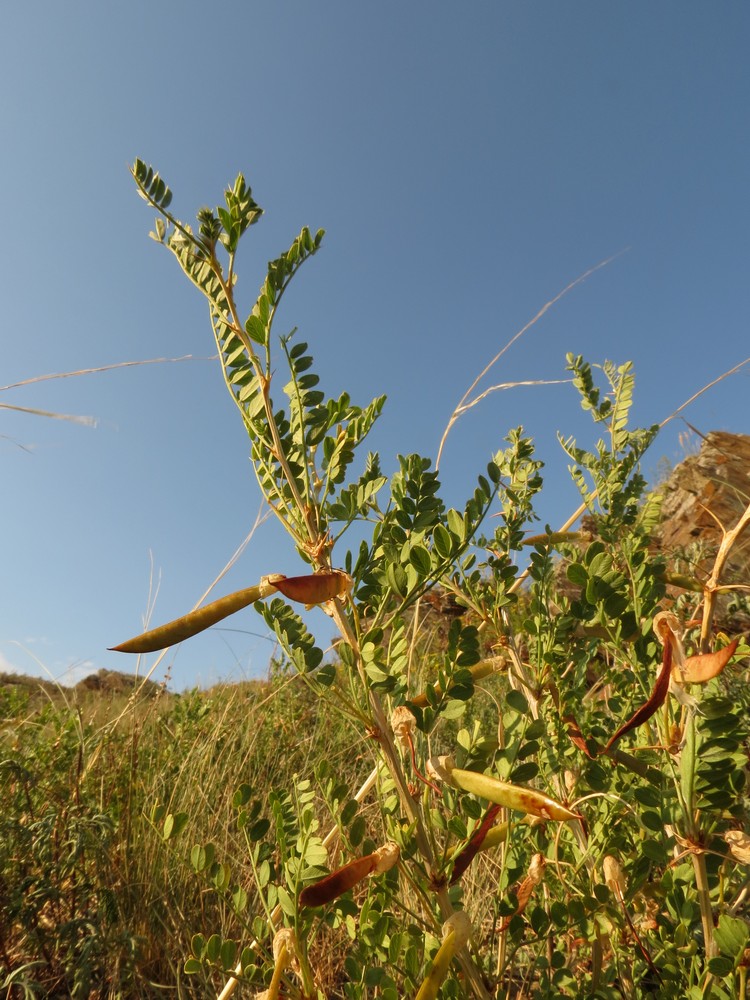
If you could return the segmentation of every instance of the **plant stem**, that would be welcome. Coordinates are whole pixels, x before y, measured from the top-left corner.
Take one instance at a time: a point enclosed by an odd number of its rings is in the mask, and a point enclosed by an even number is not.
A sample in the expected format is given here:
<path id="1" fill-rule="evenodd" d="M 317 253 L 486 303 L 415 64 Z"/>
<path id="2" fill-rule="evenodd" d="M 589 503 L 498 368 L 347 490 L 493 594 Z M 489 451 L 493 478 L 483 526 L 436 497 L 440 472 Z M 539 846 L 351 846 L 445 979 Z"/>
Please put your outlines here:
<path id="1" fill-rule="evenodd" d="M 704 606 L 700 640 L 702 653 L 710 651 L 710 638 L 718 590 L 719 580 L 730 551 L 740 534 L 750 522 L 750 505 L 748 505 L 738 522 L 732 530 L 727 531 L 722 528 L 723 536 L 715 561 L 713 571 L 704 588 Z"/>
<path id="2" fill-rule="evenodd" d="M 697 760 L 697 741 L 695 712 L 690 712 L 685 726 L 685 744 L 682 751 L 681 766 L 681 789 L 687 840 L 696 844 L 700 842 L 701 833 L 700 829 L 699 812 L 695 806 L 695 771 Z M 692 851 L 692 857 L 697 893 L 700 907 L 706 959 L 716 956 L 712 907 L 704 854 L 699 851 Z"/>
<path id="3" fill-rule="evenodd" d="M 701 919 L 704 936 L 706 960 L 716 956 L 717 950 L 714 938 L 713 911 L 712 913 L 705 857 L 704 853 L 693 852 L 692 857 L 697 891 L 701 912 Z"/>
<path id="4" fill-rule="evenodd" d="M 373 715 L 373 721 L 378 732 L 378 739 L 386 764 L 397 789 L 402 806 L 414 831 L 417 847 L 430 873 L 434 870 L 434 856 L 419 805 L 409 791 L 408 786 L 379 695 L 369 685 L 363 669 L 356 636 L 344 614 L 341 600 L 337 598 L 333 601 L 333 618 L 342 635 L 352 648 L 359 666 L 360 674 L 368 692 Z M 467 947 L 463 946 L 455 955 L 476 996 L 482 1000 L 491 1000 L 480 971 L 471 957 Z M 436 893 L 443 921 L 449 918 L 454 912 L 446 886 L 441 886 Z"/>

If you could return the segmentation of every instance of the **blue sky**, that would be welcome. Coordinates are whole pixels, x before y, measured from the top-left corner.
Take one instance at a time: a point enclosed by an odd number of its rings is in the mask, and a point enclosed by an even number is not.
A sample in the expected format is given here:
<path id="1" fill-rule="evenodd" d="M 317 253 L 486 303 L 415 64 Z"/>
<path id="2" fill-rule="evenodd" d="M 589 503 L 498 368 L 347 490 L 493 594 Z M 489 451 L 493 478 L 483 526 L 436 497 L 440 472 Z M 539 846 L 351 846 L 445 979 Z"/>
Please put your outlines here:
<path id="1" fill-rule="evenodd" d="M 240 297 L 249 311 L 269 260 L 285 249 L 303 225 L 327 230 L 323 251 L 302 271 L 285 301 L 278 333 L 297 327 L 312 349 L 325 389 L 363 404 L 384 391 L 387 407 L 368 444 L 391 470 L 398 452 L 433 455 L 453 408 L 478 372 L 516 332 L 567 284 L 601 260 L 620 254 L 565 297 L 509 351 L 484 383 L 564 378 L 565 353 L 636 363 L 635 421 L 642 426 L 665 418 L 698 388 L 748 356 L 748 140 L 750 7 L 744 2 L 495 3 L 191 2 L 176 3 L 39 3 L 7 5 L 0 34 L 0 121 L 2 125 L 0 283 L 3 387 L 41 375 L 161 357 L 198 360 L 127 368 L 0 391 L 0 403 L 96 417 L 96 429 L 0 409 L 2 599 L 0 603 L 0 668 L 72 680 L 100 667 L 133 671 L 136 662 L 106 649 L 141 630 L 152 574 L 161 581 L 151 622 L 164 622 L 191 609 L 248 533 L 260 506 L 244 431 L 215 364 L 206 308 L 170 256 L 146 237 L 154 218 L 136 194 L 126 166 L 137 156 L 157 166 L 174 191 L 173 210 L 188 221 L 201 205 L 219 203 L 224 186 L 243 171 L 266 215 L 248 235 L 239 259 Z M 577 506 L 555 431 L 595 439 L 570 384 L 495 392 L 454 426 L 441 465 L 447 501 L 459 506 L 510 428 L 523 423 L 547 465 L 542 520 L 560 523 Z M 264 673 L 273 646 L 252 609 L 167 654 L 154 672 L 177 688 Z M 253 584 L 264 573 L 301 571 L 292 548 L 272 523 L 264 524 L 212 596 Z M 699 430 L 749 431 L 747 367 L 696 402 L 684 415 Z M 685 424 L 676 420 L 657 440 L 644 466 L 654 476 L 661 458 L 678 461 Z M 321 612 L 312 612 L 322 643 L 332 629 Z"/>

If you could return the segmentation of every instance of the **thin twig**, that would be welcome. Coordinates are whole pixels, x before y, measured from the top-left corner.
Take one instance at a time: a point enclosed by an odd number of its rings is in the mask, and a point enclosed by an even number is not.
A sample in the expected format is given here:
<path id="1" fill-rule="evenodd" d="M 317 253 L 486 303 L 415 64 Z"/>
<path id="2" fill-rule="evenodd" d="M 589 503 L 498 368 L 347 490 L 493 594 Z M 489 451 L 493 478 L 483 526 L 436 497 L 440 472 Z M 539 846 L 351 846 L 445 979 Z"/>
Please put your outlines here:
<path id="1" fill-rule="evenodd" d="M 453 425 L 465 410 L 467 401 L 483 378 L 495 364 L 510 348 L 521 337 L 544 316 L 544 314 L 570 291 L 589 277 L 598 270 L 606 266 L 626 251 L 622 250 L 590 268 L 571 282 L 541 308 L 533 318 L 511 338 L 484 368 L 474 380 L 459 401 L 450 418 L 440 442 L 436 462 L 436 468 L 438 468 L 446 439 Z"/>
<path id="2" fill-rule="evenodd" d="M 219 573 L 207 588 L 191 610 L 197 610 L 214 588 L 234 565 L 242 554 L 257 530 L 270 514 L 259 507 L 256 518 L 249 532 Z M 133 691 L 127 704 L 111 725 L 113 731 L 127 712 L 135 703 L 144 686 L 151 677 L 171 647 L 168 647 L 161 651 L 154 663 L 142 678 L 138 687 Z M 152 608 L 150 607 L 147 615 L 150 616 Z M 148 623 L 146 619 L 144 626 Z"/>
<path id="3" fill-rule="evenodd" d="M 460 416 L 465 412 L 484 400 L 488 396 L 494 392 L 519 387 L 545 385 L 571 384 L 573 379 L 559 379 L 547 380 L 539 379 L 537 380 L 522 380 L 511 382 L 497 384 L 489 387 L 472 400 L 465 404 L 457 407 L 455 412 L 456 416 Z"/>
<path id="4" fill-rule="evenodd" d="M 120 362 L 98 367 L 58 373 L 52 373 L 27 379 L 4 386 L 0 386 L 0 392 L 44 381 L 74 377 L 103 372 L 121 368 L 164 363 L 173 363 L 185 361 L 216 361 L 216 356 L 205 358 L 197 358 L 191 355 L 172 358 L 158 358 L 135 361 Z"/>
<path id="5" fill-rule="evenodd" d="M 0 403 L 0 408 L 29 414 L 67 421 L 87 426 L 96 427 L 98 422 L 96 418 L 91 416 L 66 414 L 48 411 L 40 409 L 15 405 Z"/>
<path id="6" fill-rule="evenodd" d="M 723 536 L 715 560 L 711 575 L 704 585 L 704 608 L 701 629 L 700 647 L 702 653 L 708 652 L 710 647 L 710 639 L 720 577 L 730 552 L 742 531 L 750 524 L 750 504 L 746 509 L 733 529 L 728 531 L 721 526 Z"/>
<path id="7" fill-rule="evenodd" d="M 750 363 L 750 356 L 730 369 L 726 371 L 705 385 L 691 396 L 682 404 L 669 416 L 660 422 L 659 427 L 661 429 L 697 399 L 707 391 L 728 377 L 736 373 L 746 365 Z"/>

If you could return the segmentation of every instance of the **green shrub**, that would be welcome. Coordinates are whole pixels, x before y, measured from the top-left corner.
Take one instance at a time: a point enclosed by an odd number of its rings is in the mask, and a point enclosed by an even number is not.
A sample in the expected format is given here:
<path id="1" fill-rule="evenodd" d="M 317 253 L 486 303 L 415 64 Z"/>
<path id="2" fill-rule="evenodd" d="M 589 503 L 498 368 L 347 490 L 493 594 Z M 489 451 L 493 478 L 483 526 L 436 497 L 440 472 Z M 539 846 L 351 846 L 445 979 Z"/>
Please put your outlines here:
<path id="1" fill-rule="evenodd" d="M 303 229 L 288 251 L 270 263 L 259 296 L 245 320 L 239 310 L 235 259 L 239 240 L 262 213 L 241 175 L 216 210 L 201 209 L 195 231 L 170 213 L 171 192 L 157 173 L 138 160 L 132 170 L 140 195 L 159 213 L 152 236 L 172 251 L 188 278 L 206 297 L 225 382 L 247 430 L 258 487 L 301 557 L 299 576 L 268 575 L 252 586 L 117 647 L 143 653 L 182 640 L 251 603 L 276 635 L 281 651 L 269 689 L 239 687 L 138 703 L 103 727 L 53 705 L 13 724 L 3 741 L 9 805 L 2 818 L 0 975 L 27 995 L 151 996 L 176 986 L 182 995 L 231 994 L 306 997 L 743 997 L 749 926 L 746 919 L 748 694 L 730 661 L 749 652 L 744 639 L 712 638 L 714 607 L 726 553 L 750 519 L 750 509 L 727 536 L 709 581 L 687 581 L 650 549 L 659 502 L 648 494 L 638 464 L 659 428 L 630 429 L 634 377 L 630 364 L 594 367 L 571 355 L 567 363 L 581 402 L 603 436 L 591 449 L 561 437 L 583 505 L 563 530 L 529 534 L 544 478 L 531 441 L 520 427 L 511 431 L 460 509 L 446 508 L 438 474 L 423 455 L 399 456 L 397 473 L 386 478 L 378 455 L 357 456 L 385 401 L 380 396 L 364 407 L 322 393 L 308 346 L 293 334 L 275 341 L 271 331 L 288 282 L 322 246 L 323 233 Z M 340 634 L 330 657 L 296 605 L 322 603 Z"/>

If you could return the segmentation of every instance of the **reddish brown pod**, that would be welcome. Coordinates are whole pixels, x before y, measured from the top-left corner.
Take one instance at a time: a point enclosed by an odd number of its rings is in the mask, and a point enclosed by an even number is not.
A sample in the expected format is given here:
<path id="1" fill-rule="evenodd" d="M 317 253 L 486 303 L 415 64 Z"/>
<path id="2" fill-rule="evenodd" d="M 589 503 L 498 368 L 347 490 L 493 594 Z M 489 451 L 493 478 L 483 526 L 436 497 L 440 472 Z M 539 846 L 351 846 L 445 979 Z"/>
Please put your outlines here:
<path id="1" fill-rule="evenodd" d="M 672 668 L 672 679 L 678 683 L 704 683 L 719 675 L 730 661 L 736 650 L 739 643 L 739 636 L 724 647 L 711 653 L 701 654 L 686 658 L 682 664 L 675 664 Z"/>
<path id="2" fill-rule="evenodd" d="M 301 892 L 299 898 L 300 905 L 307 907 L 324 906 L 342 895 L 372 873 L 389 871 L 397 862 L 400 854 L 398 846 L 394 842 L 389 842 L 371 854 L 356 858 L 313 884 L 306 886 Z"/>
<path id="3" fill-rule="evenodd" d="M 668 695 L 672 665 L 672 642 L 668 640 L 664 646 L 662 666 L 651 694 L 647 700 L 613 735 L 604 748 L 604 753 L 608 752 L 623 735 L 648 721 L 664 703 Z"/>
<path id="4" fill-rule="evenodd" d="M 341 597 L 351 589 L 352 579 L 344 571 L 334 570 L 301 576 L 291 577 L 272 577 L 273 584 L 283 596 L 290 600 L 310 606 L 324 603 L 337 597 Z"/>

